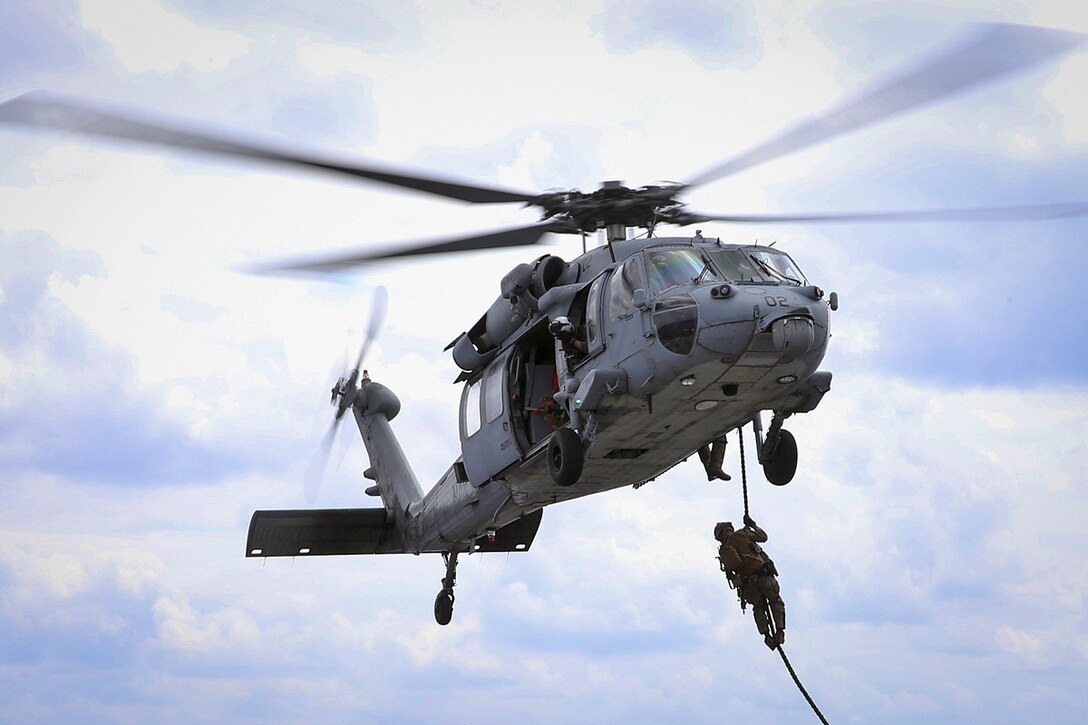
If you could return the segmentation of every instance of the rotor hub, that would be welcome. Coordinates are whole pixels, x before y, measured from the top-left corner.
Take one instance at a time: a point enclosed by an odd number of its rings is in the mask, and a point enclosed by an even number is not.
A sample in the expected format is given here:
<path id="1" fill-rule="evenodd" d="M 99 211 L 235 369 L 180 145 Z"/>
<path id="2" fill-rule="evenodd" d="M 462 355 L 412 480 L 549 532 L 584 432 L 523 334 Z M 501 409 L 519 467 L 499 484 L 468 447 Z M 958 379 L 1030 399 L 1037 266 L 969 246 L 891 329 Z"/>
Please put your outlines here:
<path id="1" fill-rule="evenodd" d="M 606 182 L 601 188 L 591 193 L 585 193 L 576 189 L 564 192 L 557 192 L 541 195 L 530 203 L 543 208 L 543 218 L 571 222 L 571 231 L 592 232 L 614 225 L 652 229 L 659 223 L 690 223 L 687 219 L 694 216 L 683 211 L 683 204 L 675 198 L 685 187 L 678 184 L 645 186 L 637 188 L 630 188 L 618 182 Z"/>

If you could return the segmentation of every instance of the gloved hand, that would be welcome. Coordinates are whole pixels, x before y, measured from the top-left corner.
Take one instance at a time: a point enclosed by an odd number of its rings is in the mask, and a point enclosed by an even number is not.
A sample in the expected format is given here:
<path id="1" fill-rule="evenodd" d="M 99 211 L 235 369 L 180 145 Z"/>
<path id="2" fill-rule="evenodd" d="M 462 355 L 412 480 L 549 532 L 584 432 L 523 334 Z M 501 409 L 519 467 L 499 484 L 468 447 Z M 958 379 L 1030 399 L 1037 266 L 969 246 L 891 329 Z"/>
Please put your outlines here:
<path id="1" fill-rule="evenodd" d="M 755 522 L 749 515 L 745 514 L 743 518 L 743 521 L 746 526 L 754 527 L 756 524 Z"/>

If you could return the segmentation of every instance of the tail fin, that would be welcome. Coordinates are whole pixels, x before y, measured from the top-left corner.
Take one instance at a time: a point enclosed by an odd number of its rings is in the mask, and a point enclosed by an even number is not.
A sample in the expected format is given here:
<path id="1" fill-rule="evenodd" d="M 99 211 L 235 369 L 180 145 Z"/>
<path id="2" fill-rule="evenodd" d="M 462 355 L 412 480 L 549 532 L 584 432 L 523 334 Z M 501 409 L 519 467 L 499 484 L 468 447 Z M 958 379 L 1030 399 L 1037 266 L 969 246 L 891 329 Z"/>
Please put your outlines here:
<path id="1" fill-rule="evenodd" d="M 373 476 L 386 509 L 392 513 L 397 529 L 403 532 L 412 506 L 422 501 L 423 492 L 389 423 L 400 411 L 400 402 L 388 388 L 365 378 L 353 407 L 355 418 L 370 459 L 371 468 L 367 476 Z"/>

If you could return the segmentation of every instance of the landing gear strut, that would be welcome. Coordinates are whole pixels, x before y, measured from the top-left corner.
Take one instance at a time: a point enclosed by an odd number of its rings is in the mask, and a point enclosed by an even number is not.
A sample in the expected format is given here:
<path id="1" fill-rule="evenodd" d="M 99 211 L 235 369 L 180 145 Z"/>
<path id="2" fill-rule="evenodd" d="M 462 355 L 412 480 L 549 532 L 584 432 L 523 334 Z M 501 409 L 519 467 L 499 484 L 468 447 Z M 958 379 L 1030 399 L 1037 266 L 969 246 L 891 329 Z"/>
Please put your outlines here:
<path id="1" fill-rule="evenodd" d="M 763 467 L 767 480 L 774 485 L 780 486 L 788 484 L 796 473 L 798 454 L 796 441 L 790 432 L 782 428 L 783 421 L 791 414 L 775 412 L 765 441 L 763 440 L 761 418 L 758 413 L 753 420 L 759 451 L 759 461 Z"/>
<path id="2" fill-rule="evenodd" d="M 443 587 L 435 599 L 434 608 L 435 619 L 439 625 L 447 625 L 452 619 L 454 599 L 454 590 L 458 552 L 446 552 L 442 554 L 446 566 L 446 574 L 442 581 Z"/>

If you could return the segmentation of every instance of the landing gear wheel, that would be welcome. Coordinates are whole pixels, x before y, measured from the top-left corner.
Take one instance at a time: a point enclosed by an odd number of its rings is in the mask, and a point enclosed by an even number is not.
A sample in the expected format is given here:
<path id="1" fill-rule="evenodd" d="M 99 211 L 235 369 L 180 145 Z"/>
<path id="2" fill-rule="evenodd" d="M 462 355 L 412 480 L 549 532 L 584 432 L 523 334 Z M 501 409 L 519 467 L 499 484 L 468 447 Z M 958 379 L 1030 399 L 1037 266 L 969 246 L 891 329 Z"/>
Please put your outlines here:
<path id="1" fill-rule="evenodd" d="M 447 625 L 451 621 L 453 612 L 454 596 L 452 591 L 444 589 L 437 595 L 434 605 L 434 610 L 435 618 L 438 624 L 443 626 Z"/>
<path id="2" fill-rule="evenodd" d="M 796 472 L 798 457 L 797 445 L 794 436 L 787 430 L 783 429 L 778 432 L 777 443 L 769 458 L 762 464 L 766 478 L 771 484 L 779 486 L 788 484 L 793 478 Z"/>
<path id="3" fill-rule="evenodd" d="M 572 428 L 560 428 L 553 432 L 549 443 L 547 453 L 549 472 L 554 482 L 560 486 L 570 486 L 577 482 L 581 474 L 584 463 L 584 449 L 579 435 Z"/>

